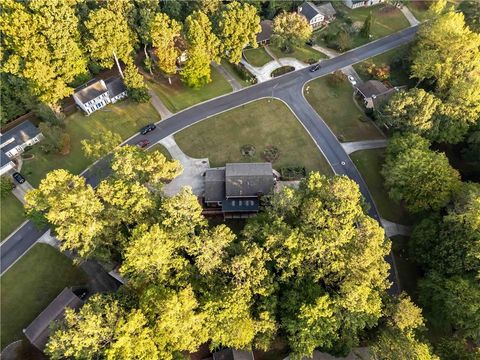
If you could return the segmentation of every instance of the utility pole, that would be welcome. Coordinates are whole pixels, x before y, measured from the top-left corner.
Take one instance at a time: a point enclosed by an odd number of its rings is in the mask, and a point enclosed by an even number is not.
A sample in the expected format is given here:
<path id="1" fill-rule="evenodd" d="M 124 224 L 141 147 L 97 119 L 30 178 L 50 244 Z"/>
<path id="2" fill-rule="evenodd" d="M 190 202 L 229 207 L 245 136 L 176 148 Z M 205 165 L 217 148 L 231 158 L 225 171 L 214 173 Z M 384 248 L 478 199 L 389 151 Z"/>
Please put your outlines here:
<path id="1" fill-rule="evenodd" d="M 124 76 L 121 68 L 117 57 L 115 51 L 113 51 L 113 55 L 117 66 L 118 68 L 118 70 L 122 78 L 123 80 L 124 78 Z"/>

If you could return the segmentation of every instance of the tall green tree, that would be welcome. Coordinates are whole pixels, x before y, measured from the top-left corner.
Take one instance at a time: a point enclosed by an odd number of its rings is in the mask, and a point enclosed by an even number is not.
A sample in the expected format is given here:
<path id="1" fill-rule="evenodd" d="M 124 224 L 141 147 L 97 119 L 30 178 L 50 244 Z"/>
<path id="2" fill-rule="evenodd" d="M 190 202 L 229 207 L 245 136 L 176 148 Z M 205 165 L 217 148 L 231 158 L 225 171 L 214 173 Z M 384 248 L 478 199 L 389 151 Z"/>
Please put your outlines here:
<path id="1" fill-rule="evenodd" d="M 207 16 L 201 11 L 194 11 L 191 15 L 186 18 L 185 25 L 185 36 L 188 43 L 188 57 L 181 73 L 182 78 L 189 86 L 198 88 L 205 85 L 211 81 L 211 76 L 210 63 L 213 61 L 219 63 L 220 59 L 219 54 L 220 41 L 212 30 L 212 25 Z"/>
<path id="2" fill-rule="evenodd" d="M 57 237 L 61 242 L 61 250 L 72 250 L 77 252 L 81 257 L 85 257 L 94 250 L 97 245 L 95 239 L 101 232 L 104 226 L 101 216 L 103 205 L 96 197 L 93 189 L 85 181 L 83 177 L 73 175 L 65 170 L 53 170 L 41 182 L 38 188 L 27 193 L 25 197 L 25 208 L 29 216 L 42 216 L 52 225 Z"/>
<path id="3" fill-rule="evenodd" d="M 174 74 L 177 69 L 176 63 L 177 59 L 180 54 L 179 50 L 175 47 L 175 41 L 180 37 L 182 25 L 174 19 L 170 19 L 165 13 L 158 13 L 154 18 L 151 28 L 151 34 L 152 44 L 155 49 L 155 53 L 158 60 L 157 64 L 160 69 L 167 74 Z"/>
<path id="4" fill-rule="evenodd" d="M 78 75 L 86 71 L 87 60 L 80 43 L 79 22 L 75 14 L 75 1 L 47 0 L 24 2 L 18 2 L 11 0 L 7 0 L 2 3 L 2 16 L 0 20 L 0 29 L 2 33 L 2 71 L 17 76 L 26 80 L 31 93 L 44 102 L 54 106 L 63 98 L 69 96 L 74 90 L 67 85 Z"/>
<path id="5" fill-rule="evenodd" d="M 81 141 L 82 147 L 83 152 L 85 156 L 94 161 L 95 161 L 105 156 L 114 150 L 123 141 L 120 135 L 107 130 L 101 133 L 95 134 L 89 139 L 85 139 Z"/>
<path id="6" fill-rule="evenodd" d="M 480 60 L 480 35 L 471 31 L 465 24 L 463 13 L 448 11 L 433 20 L 423 24 L 418 34 L 418 39 L 413 51 L 413 60 L 411 68 L 411 77 L 416 78 L 421 82 L 429 82 L 433 84 L 435 95 L 443 101 L 436 114 L 439 127 L 435 141 L 454 143 L 460 142 L 470 126 L 476 122 L 480 113 Z"/>
<path id="7" fill-rule="evenodd" d="M 417 262 L 426 270 L 434 270 L 445 275 L 462 274 L 468 272 L 480 272 L 480 185 L 473 183 L 463 183 L 461 188 L 456 194 L 452 205 L 447 208 L 447 212 L 443 216 L 435 214 L 422 220 L 414 229 L 411 241 L 411 252 Z"/>
<path id="8" fill-rule="evenodd" d="M 385 179 L 385 184 L 389 191 L 389 196 L 396 201 L 403 201 L 408 209 L 412 212 L 418 212 L 432 210 L 438 210 L 446 205 L 451 199 L 453 194 L 458 188 L 460 184 L 460 177 L 458 171 L 451 167 L 445 154 L 436 152 L 431 150 L 412 147 L 400 152 L 394 156 L 392 155 L 393 151 L 387 149 L 387 154 L 386 161 L 382 170 L 382 174 Z M 398 139 L 388 146 L 397 147 Z"/>
<path id="9" fill-rule="evenodd" d="M 445 277 L 435 272 L 429 272 L 425 278 L 419 281 L 419 300 L 426 312 L 427 318 L 434 327 L 441 328 L 449 328 L 462 338 L 469 338 L 477 342 L 480 331 L 480 288 L 478 285 L 478 280 L 468 275 L 461 276 L 457 275 L 450 277 Z"/>
<path id="10" fill-rule="evenodd" d="M 438 124 L 434 124 L 433 117 L 441 102 L 436 96 L 422 89 L 414 88 L 407 91 L 402 91 L 395 94 L 390 100 L 383 110 L 381 121 L 390 127 L 405 132 L 414 132 L 419 134 L 428 136 L 430 138 L 435 138 L 438 131 Z"/>
<path id="11" fill-rule="evenodd" d="M 158 151 L 146 152 L 135 146 L 126 145 L 121 147 L 114 155 L 111 166 L 113 171 L 117 177 L 127 180 L 134 180 L 142 183 L 149 182 L 153 185 L 159 184 L 163 181 L 167 181 L 172 179 L 181 173 L 182 169 L 181 164 L 176 160 L 172 161 L 168 161 L 163 154 Z"/>
<path id="12" fill-rule="evenodd" d="M 363 25 L 360 31 L 360 33 L 363 37 L 368 38 L 370 37 L 371 33 L 371 29 L 373 25 L 375 20 L 371 11 L 370 11 L 368 15 L 364 21 Z"/>
<path id="13" fill-rule="evenodd" d="M 135 101 L 140 103 L 147 102 L 150 98 L 147 87 L 144 80 L 142 75 L 138 71 L 136 66 L 132 60 L 129 60 L 125 68 L 124 73 L 124 82 L 127 89 L 128 95 Z"/>
<path id="14" fill-rule="evenodd" d="M 475 32 L 480 33 L 480 2 L 473 0 L 467 0 L 459 3 L 459 8 L 464 15 L 466 24 L 468 25 L 471 30 Z"/>
<path id="15" fill-rule="evenodd" d="M 220 40 L 222 56 L 232 63 L 238 63 L 241 59 L 242 55 L 242 51 L 248 44 L 255 48 L 258 46 L 256 42 L 256 35 L 261 31 L 260 18 L 257 14 L 257 9 L 253 6 L 247 3 L 241 3 L 237 1 L 233 1 L 224 6 L 219 15 L 216 26 L 216 33 Z"/>
<path id="16" fill-rule="evenodd" d="M 96 61 L 103 67 L 107 68 L 115 64 L 115 56 L 120 60 L 127 62 L 133 54 L 134 48 L 137 42 L 135 35 L 128 24 L 127 15 L 122 9 L 116 11 L 110 8 L 106 7 L 91 11 L 85 24 L 87 30 L 88 36 L 85 43 L 88 53 L 92 60 Z M 119 1 L 118 6 L 122 5 Z"/>
<path id="17" fill-rule="evenodd" d="M 291 12 L 283 12 L 276 16 L 273 21 L 273 28 L 274 38 L 272 39 L 274 43 L 286 52 L 292 51 L 294 47 L 302 44 L 310 38 L 312 34 L 312 28 L 305 17 L 299 13 Z"/>

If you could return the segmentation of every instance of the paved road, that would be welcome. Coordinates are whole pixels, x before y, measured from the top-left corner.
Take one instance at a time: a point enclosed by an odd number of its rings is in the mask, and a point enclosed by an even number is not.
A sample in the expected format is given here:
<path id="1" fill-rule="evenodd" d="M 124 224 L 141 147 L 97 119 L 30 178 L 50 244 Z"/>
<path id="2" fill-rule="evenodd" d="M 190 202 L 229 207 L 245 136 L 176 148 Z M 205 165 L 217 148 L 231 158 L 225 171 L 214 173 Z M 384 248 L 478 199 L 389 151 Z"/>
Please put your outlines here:
<path id="1" fill-rule="evenodd" d="M 291 108 L 310 134 L 336 173 L 348 176 L 358 183 L 361 191 L 370 205 L 369 214 L 380 222 L 380 217 L 366 185 L 355 166 L 346 153 L 340 143 L 324 122 L 303 97 L 302 89 L 307 82 L 345 67 L 359 62 L 412 41 L 419 27 L 415 26 L 342 54 L 332 59 L 323 60 L 321 69 L 313 73 L 306 69 L 299 70 L 271 80 L 210 100 L 177 113 L 157 124 L 157 129 L 146 136 L 137 135 L 125 142 L 133 145 L 141 138 L 147 138 L 154 143 L 195 123 L 219 113 L 261 98 L 274 97 L 281 99 Z M 0 272 L 2 273 L 16 261 L 39 238 L 39 232 L 33 228 L 32 222 L 28 222 L 13 235 L 0 246 L 1 258 Z M 108 159 L 103 159 L 83 174 L 90 185 L 95 186 L 108 174 Z M 398 292 L 399 286 L 393 260 L 390 256 L 389 260 L 393 270 L 390 274 L 390 279 L 394 284 L 391 291 Z"/>

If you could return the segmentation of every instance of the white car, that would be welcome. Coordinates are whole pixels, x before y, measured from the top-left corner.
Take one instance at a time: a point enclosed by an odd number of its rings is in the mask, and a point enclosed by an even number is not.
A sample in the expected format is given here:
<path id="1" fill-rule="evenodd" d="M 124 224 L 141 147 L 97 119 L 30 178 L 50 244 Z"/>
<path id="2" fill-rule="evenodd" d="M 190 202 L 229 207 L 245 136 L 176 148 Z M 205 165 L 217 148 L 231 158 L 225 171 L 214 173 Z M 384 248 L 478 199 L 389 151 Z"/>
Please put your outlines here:
<path id="1" fill-rule="evenodd" d="M 356 85 L 356 81 L 354 77 L 352 75 L 348 75 L 348 79 L 349 81 L 352 85 Z"/>

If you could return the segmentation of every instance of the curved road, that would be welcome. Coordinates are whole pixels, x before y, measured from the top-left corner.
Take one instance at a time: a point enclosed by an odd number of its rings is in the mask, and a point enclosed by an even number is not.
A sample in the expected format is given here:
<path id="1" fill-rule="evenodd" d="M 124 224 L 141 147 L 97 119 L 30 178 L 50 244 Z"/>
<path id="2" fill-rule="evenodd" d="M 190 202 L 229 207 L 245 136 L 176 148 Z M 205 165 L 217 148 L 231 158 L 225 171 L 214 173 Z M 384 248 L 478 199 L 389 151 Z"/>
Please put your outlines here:
<path id="1" fill-rule="evenodd" d="M 124 144 L 135 144 L 141 138 L 147 138 L 154 144 L 163 138 L 173 134 L 188 126 L 212 116 L 261 98 L 274 97 L 284 101 L 291 109 L 309 133 L 330 164 L 336 174 L 345 175 L 357 182 L 363 195 L 370 206 L 369 214 L 380 222 L 380 218 L 374 202 L 362 177 L 336 137 L 323 120 L 310 105 L 303 96 L 303 88 L 309 81 L 390 50 L 413 40 L 419 26 L 414 26 L 347 52 L 334 58 L 322 61 L 322 66 L 318 71 L 311 73 L 308 68 L 289 73 L 280 77 L 216 98 L 181 111 L 158 123 L 156 130 L 144 136 L 137 134 L 127 140 Z M 28 221 L 1 244 L 0 249 L 1 256 L 0 273 L 5 271 L 33 245 L 42 233 L 34 228 L 32 223 Z M 108 173 L 108 159 L 103 159 L 87 170 L 82 174 L 92 186 L 96 186 Z M 392 255 L 387 259 L 391 265 L 390 280 L 394 285 L 390 292 L 399 293 L 399 285 Z"/>

